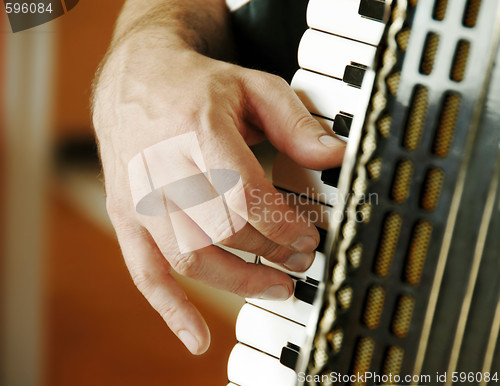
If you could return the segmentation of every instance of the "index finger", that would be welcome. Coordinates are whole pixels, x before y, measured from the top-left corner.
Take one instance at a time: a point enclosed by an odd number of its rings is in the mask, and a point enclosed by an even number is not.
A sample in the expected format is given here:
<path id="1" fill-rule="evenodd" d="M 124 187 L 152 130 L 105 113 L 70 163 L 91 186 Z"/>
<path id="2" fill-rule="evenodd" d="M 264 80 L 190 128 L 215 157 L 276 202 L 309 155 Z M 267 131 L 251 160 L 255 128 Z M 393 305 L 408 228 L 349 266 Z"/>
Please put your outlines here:
<path id="1" fill-rule="evenodd" d="M 237 130 L 227 130 L 224 153 L 221 157 L 220 149 L 211 139 L 201 140 L 203 154 L 208 168 L 218 168 L 236 170 L 240 175 L 242 183 L 230 191 L 227 196 L 228 206 L 243 218 L 247 218 L 249 223 L 266 237 L 276 243 L 290 248 L 299 252 L 311 252 L 316 248 L 319 242 L 319 234 L 316 228 L 306 217 L 295 211 L 287 205 L 283 197 L 265 177 L 265 172 Z M 240 197 L 245 196 L 246 204 L 246 213 L 241 213 L 245 208 L 242 208 Z M 223 127 L 231 124 L 221 119 L 219 125 Z"/>

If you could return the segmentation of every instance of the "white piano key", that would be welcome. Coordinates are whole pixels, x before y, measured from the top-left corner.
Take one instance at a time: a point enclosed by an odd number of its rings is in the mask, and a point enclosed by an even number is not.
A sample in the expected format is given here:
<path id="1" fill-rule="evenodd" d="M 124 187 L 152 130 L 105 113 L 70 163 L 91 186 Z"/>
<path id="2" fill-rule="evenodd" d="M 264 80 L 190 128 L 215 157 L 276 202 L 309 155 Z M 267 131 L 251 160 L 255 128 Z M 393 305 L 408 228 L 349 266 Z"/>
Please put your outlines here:
<path id="1" fill-rule="evenodd" d="M 339 193 L 338 189 L 324 183 L 321 179 L 321 172 L 304 168 L 299 165 L 289 157 L 281 153 L 277 155 L 273 168 L 273 184 L 278 187 L 292 192 L 306 196 L 311 199 L 319 202 L 333 206 L 338 202 L 339 197 Z"/>
<path id="2" fill-rule="evenodd" d="M 313 307 L 312 305 L 297 299 L 293 295 L 290 298 L 284 301 L 279 301 L 256 299 L 247 298 L 246 301 L 251 304 L 253 304 L 264 309 L 289 319 L 305 326 L 309 320 Z"/>
<path id="3" fill-rule="evenodd" d="M 333 131 L 333 127 L 334 121 L 335 120 L 317 116 L 313 116 L 313 118 L 317 120 L 327 131 Z M 346 137 L 342 137 L 340 138 L 344 138 Z"/>
<path id="4" fill-rule="evenodd" d="M 222 245 L 218 243 L 215 244 L 215 245 L 237 256 L 243 260 L 248 263 L 256 263 L 257 259 L 257 255 L 254 253 L 248 252 L 233 248 Z"/>
<path id="5" fill-rule="evenodd" d="M 233 349 L 230 355 L 228 363 L 228 377 L 231 382 L 244 386 L 261 386 L 265 385 L 274 386 L 292 386 L 296 384 L 297 380 L 297 376 L 295 372 L 289 368 L 281 364 L 278 359 L 251 348 L 242 344 L 238 343 Z"/>
<path id="6" fill-rule="evenodd" d="M 383 34 L 385 25 L 381 22 L 361 16 L 358 12 L 361 0 L 310 0 L 307 9 L 307 24 L 312 28 L 356 40 L 373 45 L 378 45 Z"/>
<path id="7" fill-rule="evenodd" d="M 320 282 L 324 282 L 324 274 L 326 267 L 326 256 L 320 252 L 315 252 L 315 258 L 311 266 L 306 271 L 301 273 L 290 271 L 264 258 L 261 258 L 261 264 L 277 269 L 297 278 L 305 280 L 309 277 Z"/>
<path id="8" fill-rule="evenodd" d="M 344 73 L 347 66 L 353 63 L 359 64 L 372 68 L 377 49 L 376 47 L 311 29 L 309 29 L 304 34 L 300 42 L 298 53 L 298 58 L 299 66 L 306 69 L 322 73 L 336 78 L 343 79 Z"/>
<path id="9" fill-rule="evenodd" d="M 366 109 L 366 104 L 364 110 L 359 107 L 364 105 L 359 103 L 360 100 L 367 99 L 371 93 L 373 85 L 370 78 L 366 79 L 366 74 L 361 88 L 353 87 L 340 80 L 309 71 L 300 69 L 295 74 L 292 80 L 291 86 L 309 111 L 313 113 L 333 120 L 338 113 L 342 112 L 354 115 L 359 114 L 365 115 Z"/>
<path id="10" fill-rule="evenodd" d="M 236 337 L 238 341 L 275 357 L 280 358 L 283 347 L 290 343 L 300 347 L 304 344 L 306 337 L 306 330 L 304 326 L 295 323 L 247 303 L 241 308 L 236 324 Z"/>

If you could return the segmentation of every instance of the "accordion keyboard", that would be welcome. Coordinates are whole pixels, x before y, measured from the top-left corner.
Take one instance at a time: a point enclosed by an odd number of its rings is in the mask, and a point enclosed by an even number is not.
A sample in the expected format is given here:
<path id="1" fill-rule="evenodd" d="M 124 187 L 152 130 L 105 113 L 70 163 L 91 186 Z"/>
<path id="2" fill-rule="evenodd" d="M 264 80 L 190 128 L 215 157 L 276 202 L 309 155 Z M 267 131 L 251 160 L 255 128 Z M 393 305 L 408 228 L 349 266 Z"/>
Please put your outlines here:
<path id="1" fill-rule="evenodd" d="M 298 49 L 298 61 L 301 68 L 294 76 L 291 86 L 314 117 L 323 125 L 347 141 L 351 133 L 360 134 L 372 89 L 375 75 L 372 67 L 384 29 L 385 3 L 377 0 L 310 0 L 307 12 L 308 29 L 303 36 Z M 236 326 L 236 335 L 238 342 L 231 353 L 228 364 L 229 385 L 249 386 L 282 385 L 296 385 L 297 373 L 304 355 L 308 350 L 318 318 L 323 291 L 327 261 L 320 244 L 313 264 L 305 273 L 287 272 L 296 282 L 294 295 L 285 302 L 249 299 L 239 313 Z M 306 213 L 319 229 L 323 243 L 330 224 L 332 209 L 340 198 L 337 187 L 341 168 L 320 172 L 302 168 L 284 155 L 279 154 L 273 168 L 273 185 L 289 198 L 297 198 L 287 201 L 293 203 L 301 213 Z M 272 266 L 277 269 L 284 270 L 263 258 L 251 256 L 246 261 Z"/>

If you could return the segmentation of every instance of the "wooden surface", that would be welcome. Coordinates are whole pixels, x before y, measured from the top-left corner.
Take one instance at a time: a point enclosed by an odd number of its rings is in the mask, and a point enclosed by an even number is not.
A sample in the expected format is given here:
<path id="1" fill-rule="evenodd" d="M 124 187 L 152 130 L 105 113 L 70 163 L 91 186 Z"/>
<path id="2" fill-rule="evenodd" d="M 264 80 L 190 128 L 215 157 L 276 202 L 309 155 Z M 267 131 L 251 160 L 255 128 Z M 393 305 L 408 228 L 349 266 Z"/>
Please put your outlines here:
<path id="1" fill-rule="evenodd" d="M 207 354 L 197 358 L 189 354 L 133 285 L 123 261 L 116 241 L 87 220 L 55 191 L 50 199 L 50 232 L 49 255 L 47 265 L 47 307 L 48 312 L 46 346 L 46 385 L 51 386 L 104 386 L 225 385 L 227 360 L 231 349 L 235 342 L 234 325 L 203 306 L 197 298 L 191 298 L 206 318 L 212 333 L 212 344 Z"/>
<path id="2" fill-rule="evenodd" d="M 71 136 L 92 133 L 89 104 L 89 100 L 91 93 L 91 84 L 95 72 L 109 45 L 115 22 L 124 0 L 81 0 L 78 5 L 65 15 L 54 21 L 58 28 L 57 57 L 57 69 L 58 77 L 55 87 L 56 91 L 55 112 L 55 134 L 59 136 Z"/>

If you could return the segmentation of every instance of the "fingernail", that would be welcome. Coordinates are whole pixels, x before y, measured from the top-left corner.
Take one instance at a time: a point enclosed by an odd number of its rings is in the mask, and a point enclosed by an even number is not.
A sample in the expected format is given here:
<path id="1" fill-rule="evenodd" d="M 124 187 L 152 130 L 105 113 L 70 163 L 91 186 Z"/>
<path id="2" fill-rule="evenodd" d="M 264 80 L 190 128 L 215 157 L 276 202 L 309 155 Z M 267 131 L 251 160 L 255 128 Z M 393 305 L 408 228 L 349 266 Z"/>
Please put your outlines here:
<path id="1" fill-rule="evenodd" d="M 290 293 L 289 288 L 283 285 L 273 285 L 267 289 L 261 294 L 260 299 L 273 300 L 285 300 L 289 298 L 290 297 Z"/>
<path id="2" fill-rule="evenodd" d="M 313 255 L 309 253 L 302 253 L 298 252 L 291 255 L 289 257 L 283 264 L 287 269 L 297 272 L 302 272 L 306 270 L 312 263 L 313 259 Z"/>
<path id="3" fill-rule="evenodd" d="M 199 344 L 195 337 L 189 332 L 186 330 L 181 330 L 178 334 L 179 338 L 192 354 L 196 354 L 197 353 L 199 348 Z"/>
<path id="4" fill-rule="evenodd" d="M 328 147 L 339 147 L 344 144 L 343 142 L 335 137 L 328 135 L 324 135 L 320 137 L 319 136 L 319 141 L 324 145 Z"/>
<path id="5" fill-rule="evenodd" d="M 292 248 L 300 252 L 310 252 L 314 250 L 317 246 L 317 242 L 316 241 L 313 237 L 309 236 L 301 236 L 298 238 L 291 244 Z"/>

